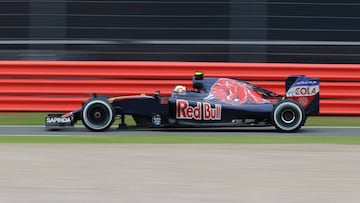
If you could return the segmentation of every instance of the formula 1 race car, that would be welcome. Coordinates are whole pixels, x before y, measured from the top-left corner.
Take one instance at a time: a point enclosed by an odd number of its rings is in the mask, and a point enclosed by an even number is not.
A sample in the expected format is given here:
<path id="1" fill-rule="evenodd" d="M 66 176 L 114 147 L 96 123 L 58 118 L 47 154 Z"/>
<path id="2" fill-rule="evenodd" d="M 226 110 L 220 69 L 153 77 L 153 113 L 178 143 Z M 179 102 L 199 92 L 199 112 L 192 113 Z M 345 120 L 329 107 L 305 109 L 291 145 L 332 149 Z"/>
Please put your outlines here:
<path id="1" fill-rule="evenodd" d="M 111 127 L 115 119 L 122 119 L 118 127 L 126 128 L 125 115 L 131 115 L 136 123 L 136 127 L 156 127 L 161 128 L 184 127 L 234 127 L 257 126 L 275 126 L 276 129 L 283 132 L 294 132 L 299 130 L 305 123 L 307 116 L 311 115 L 315 115 L 319 113 L 319 79 L 315 78 L 308 78 L 304 76 L 291 76 L 286 79 L 286 95 L 284 96 L 268 90 L 259 87 L 242 80 L 226 78 L 204 78 L 203 72 L 195 72 L 193 79 L 193 90 L 187 90 L 185 86 L 178 85 L 174 88 L 171 96 L 165 97 L 159 96 L 159 92 L 155 92 L 153 96 L 146 95 L 130 96 L 123 96 L 110 98 L 94 94 L 88 101 L 84 102 L 80 109 L 64 114 L 50 114 L 45 118 L 46 126 L 49 129 L 75 125 L 76 121 L 81 120 L 85 127 L 92 131 L 105 131 Z"/>

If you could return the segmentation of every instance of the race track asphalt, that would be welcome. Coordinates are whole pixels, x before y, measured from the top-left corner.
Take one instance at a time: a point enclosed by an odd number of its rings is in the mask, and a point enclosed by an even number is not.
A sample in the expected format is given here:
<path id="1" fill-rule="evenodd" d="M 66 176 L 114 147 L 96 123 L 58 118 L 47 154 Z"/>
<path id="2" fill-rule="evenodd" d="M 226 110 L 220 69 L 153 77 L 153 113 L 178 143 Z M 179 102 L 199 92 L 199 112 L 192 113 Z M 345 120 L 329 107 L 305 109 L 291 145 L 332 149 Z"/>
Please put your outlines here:
<path id="1" fill-rule="evenodd" d="M 248 202 L 257 203 L 289 203 L 312 202 L 320 203 L 339 202 L 356 203 L 360 202 L 360 148 L 356 145 L 306 144 L 201 144 L 59 144 L 16 144 L 0 143 L 0 202 L 26 203 L 76 203 L 80 202 L 95 203 L 117 203 L 121 202 L 134 203 L 142 202 L 151 203 L 217 203 L 221 202 L 228 203 Z M 236 129 L 232 128 L 210 129 L 175 129 L 161 130 L 157 129 L 139 130 L 130 129 L 124 130 L 111 129 L 107 132 L 93 133 L 82 127 L 69 128 L 57 131 L 48 131 L 42 126 L 0 126 L 0 135 L 25 136 L 75 136 L 98 135 L 127 135 L 131 134 L 154 135 L 240 135 L 280 135 L 274 128 L 250 128 Z M 301 131 L 290 136 L 360 136 L 359 127 L 304 127 Z"/>
<path id="2" fill-rule="evenodd" d="M 243 203 L 336 203 L 340 202 L 353 203 L 360 203 L 360 148 L 356 145 L 306 144 L 268 144 L 264 145 L 244 144 L 136 144 L 5 144 L 0 144 L 0 203 L 77 203 L 81 202 L 92 203 Z"/>
<path id="3" fill-rule="evenodd" d="M 133 134 L 150 135 L 186 135 L 190 134 L 203 135 L 240 135 L 275 135 L 284 134 L 276 131 L 275 128 L 271 127 L 243 128 L 181 128 L 159 129 L 150 128 L 152 129 L 117 129 L 116 127 L 112 128 L 105 132 L 92 132 L 83 127 L 77 127 L 65 128 L 57 130 L 49 130 L 42 126 L 0 126 L 0 135 L 19 135 L 42 136 L 47 136 L 52 135 L 56 136 L 77 135 L 129 135 Z M 291 135 L 312 136 L 360 136 L 360 127 L 311 127 L 305 126 L 298 132 Z"/>

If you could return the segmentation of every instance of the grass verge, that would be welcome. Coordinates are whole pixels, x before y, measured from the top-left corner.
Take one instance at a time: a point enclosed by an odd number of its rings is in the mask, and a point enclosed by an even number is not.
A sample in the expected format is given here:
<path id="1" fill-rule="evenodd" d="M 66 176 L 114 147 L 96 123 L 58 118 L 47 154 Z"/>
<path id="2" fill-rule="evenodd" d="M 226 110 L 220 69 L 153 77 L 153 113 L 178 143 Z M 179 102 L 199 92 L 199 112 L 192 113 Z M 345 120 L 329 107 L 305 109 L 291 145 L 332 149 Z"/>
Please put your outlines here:
<path id="1" fill-rule="evenodd" d="M 122 135 L 106 136 L 102 135 L 96 136 L 92 135 L 70 136 L 0 136 L 0 143 L 40 143 L 49 144 L 114 144 L 118 143 L 147 144 L 356 144 L 360 144 L 360 137 L 336 136 L 288 136 L 284 135 L 274 136 L 258 136 L 218 135 L 198 135 L 194 134 L 180 135 L 139 135 Z M 0 125 L 44 125 L 44 119 L 47 113 L 0 113 Z M 309 117 L 306 124 L 308 126 L 360 126 L 360 117 Z M 129 116 L 126 122 L 131 125 L 135 122 Z M 119 122 L 118 120 L 115 125 Z"/>
<path id="2" fill-rule="evenodd" d="M 0 125 L 44 125 L 45 122 L 44 119 L 47 113 L 6 113 L 2 112 L 4 113 L 0 113 Z M 310 117 L 307 119 L 306 126 L 360 126 L 360 117 L 326 117 L 318 116 L 316 117 Z M 134 125 L 134 122 L 130 116 L 126 118 L 129 125 Z M 116 121 L 115 125 L 116 124 L 120 121 Z M 78 123 L 81 125 L 81 122 Z"/>
<path id="3" fill-rule="evenodd" d="M 303 136 L 258 136 L 214 135 L 209 136 L 203 135 L 132 135 L 98 136 L 85 136 L 47 136 L 43 137 L 37 136 L 0 136 L 0 143 L 27 143 L 50 144 L 115 144 L 119 143 L 140 144 L 356 144 L 356 145 L 360 144 L 360 137 L 328 136 L 321 137 Z"/>
<path id="4" fill-rule="evenodd" d="M 331 117 L 317 116 L 315 117 L 308 117 L 306 124 L 306 126 L 343 126 L 352 127 L 350 126 L 357 127 L 355 126 L 359 127 L 360 125 L 360 117 Z"/>

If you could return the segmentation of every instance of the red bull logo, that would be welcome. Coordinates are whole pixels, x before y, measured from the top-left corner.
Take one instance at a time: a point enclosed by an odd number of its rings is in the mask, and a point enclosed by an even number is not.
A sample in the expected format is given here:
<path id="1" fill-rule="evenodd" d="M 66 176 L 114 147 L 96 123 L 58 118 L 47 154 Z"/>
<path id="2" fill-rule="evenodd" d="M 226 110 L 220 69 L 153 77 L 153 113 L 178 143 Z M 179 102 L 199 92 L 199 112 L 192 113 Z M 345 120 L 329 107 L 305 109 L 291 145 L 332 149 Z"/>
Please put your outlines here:
<path id="1" fill-rule="evenodd" d="M 190 106 L 187 100 L 177 100 L 176 103 L 176 118 L 179 119 L 185 119 L 206 120 L 221 120 L 221 105 L 215 103 L 215 107 L 211 107 L 211 104 L 206 102 L 203 103 L 199 102 L 196 103 L 196 106 Z"/>

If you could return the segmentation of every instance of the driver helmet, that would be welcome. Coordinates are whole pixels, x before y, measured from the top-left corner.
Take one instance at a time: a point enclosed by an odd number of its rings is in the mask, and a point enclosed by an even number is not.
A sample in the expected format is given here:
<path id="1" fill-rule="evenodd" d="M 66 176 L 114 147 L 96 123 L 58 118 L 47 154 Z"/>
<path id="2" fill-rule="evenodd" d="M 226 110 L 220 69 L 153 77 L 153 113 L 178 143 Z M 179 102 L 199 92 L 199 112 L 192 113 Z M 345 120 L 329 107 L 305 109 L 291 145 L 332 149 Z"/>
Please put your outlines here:
<path id="1" fill-rule="evenodd" d="M 176 95 L 185 95 L 186 93 L 186 87 L 182 85 L 177 85 L 173 90 L 173 94 Z"/>

